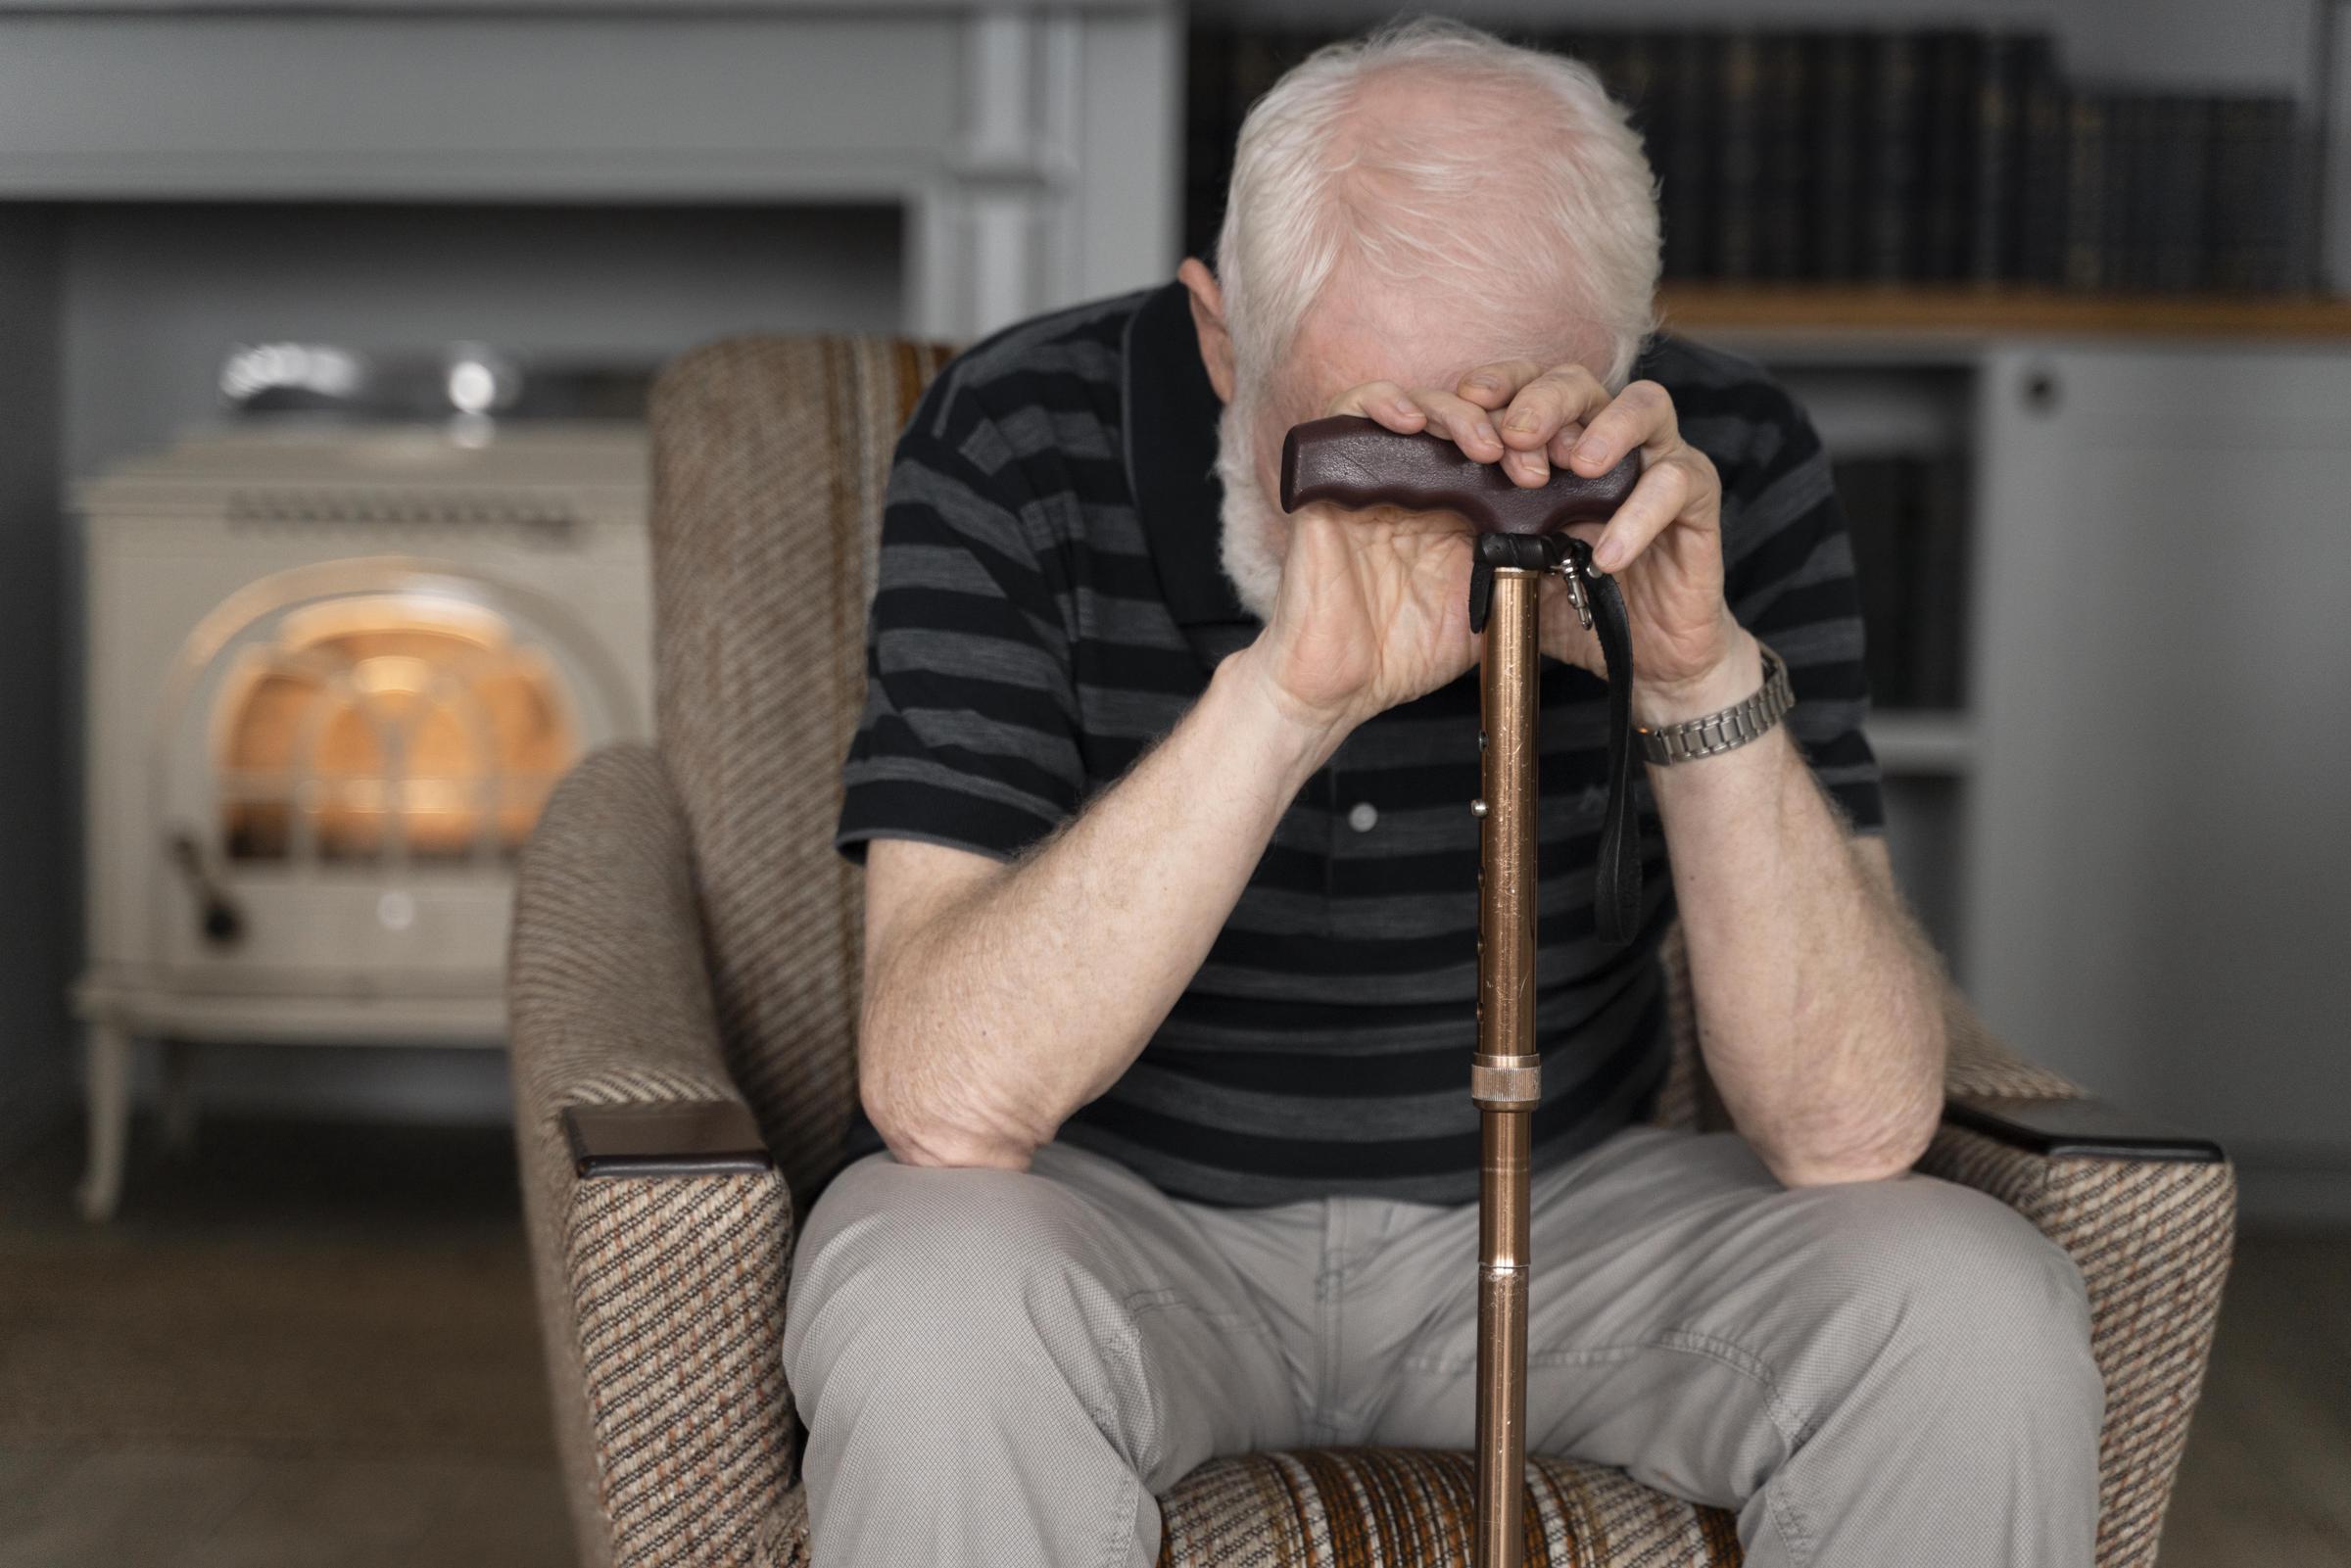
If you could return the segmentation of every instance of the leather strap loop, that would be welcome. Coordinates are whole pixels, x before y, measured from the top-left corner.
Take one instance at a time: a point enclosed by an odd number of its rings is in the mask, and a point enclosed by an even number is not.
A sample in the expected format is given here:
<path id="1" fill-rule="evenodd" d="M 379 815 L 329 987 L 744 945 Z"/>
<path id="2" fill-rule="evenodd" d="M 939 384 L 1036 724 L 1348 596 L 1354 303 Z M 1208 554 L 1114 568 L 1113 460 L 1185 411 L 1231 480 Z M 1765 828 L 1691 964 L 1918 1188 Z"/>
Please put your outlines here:
<path id="1" fill-rule="evenodd" d="M 1637 822 L 1632 801 L 1633 741 L 1631 635 L 1627 607 L 1612 576 L 1586 572 L 1585 583 L 1607 672 L 1608 703 L 1607 801 L 1595 891 L 1597 934 L 1605 945 L 1621 946 L 1631 942 L 1640 923 L 1643 874 Z"/>
<path id="2" fill-rule="evenodd" d="M 1482 632 L 1491 608 L 1493 573 L 1497 567 L 1556 571 L 1566 577 L 1600 641 L 1608 690 L 1607 797 L 1595 885 L 1595 931 L 1603 945 L 1622 946 L 1631 942 L 1640 923 L 1643 872 L 1632 796 L 1634 746 L 1632 704 L 1633 658 L 1629 613 L 1613 577 L 1593 570 L 1590 545 L 1563 532 L 1533 536 L 1488 533 L 1478 537 L 1471 577 L 1469 613 L 1472 632 Z"/>

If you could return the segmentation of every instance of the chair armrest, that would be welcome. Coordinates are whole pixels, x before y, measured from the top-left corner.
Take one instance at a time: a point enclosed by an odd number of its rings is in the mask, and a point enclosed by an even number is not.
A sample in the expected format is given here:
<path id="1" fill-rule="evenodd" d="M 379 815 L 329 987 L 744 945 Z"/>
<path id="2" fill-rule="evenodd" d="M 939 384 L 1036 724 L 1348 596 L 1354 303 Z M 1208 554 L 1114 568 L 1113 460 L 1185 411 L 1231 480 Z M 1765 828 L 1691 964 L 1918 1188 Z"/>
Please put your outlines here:
<path id="1" fill-rule="evenodd" d="M 790 1197 L 723 1056 L 701 940 L 688 826 L 658 756 L 644 746 L 620 745 L 587 757 L 555 790 L 522 857 L 509 954 L 509 1040 L 517 1143 L 551 1388 L 574 1520 L 588 1560 L 754 1563 L 791 1469 L 792 1427 L 780 1357 L 792 1214 Z"/>
<path id="2" fill-rule="evenodd" d="M 2084 1278 L 2092 1315 L 2092 1348 L 2107 1393 L 2101 1439 L 2097 1568 L 2149 1568 L 2208 1357 L 2234 1236 L 2235 1174 L 2215 1143 L 2120 1113 L 2063 1079 L 2017 1057 L 1955 996 L 1947 1006 L 1951 1043 L 1944 1119 L 1918 1168 L 1995 1196 L 2068 1252 Z"/>
<path id="3" fill-rule="evenodd" d="M 569 1106 L 560 1117 L 576 1174 L 581 1178 L 621 1176 L 661 1177 L 760 1173 L 774 1169 L 774 1163 L 754 1118 L 741 1101 L 679 1101 L 653 1104 Z"/>
<path id="4" fill-rule="evenodd" d="M 2219 1144 L 2087 1096 L 1947 1099 L 1943 1119 L 2044 1159 L 2073 1158 L 2218 1163 L 2226 1158 Z"/>

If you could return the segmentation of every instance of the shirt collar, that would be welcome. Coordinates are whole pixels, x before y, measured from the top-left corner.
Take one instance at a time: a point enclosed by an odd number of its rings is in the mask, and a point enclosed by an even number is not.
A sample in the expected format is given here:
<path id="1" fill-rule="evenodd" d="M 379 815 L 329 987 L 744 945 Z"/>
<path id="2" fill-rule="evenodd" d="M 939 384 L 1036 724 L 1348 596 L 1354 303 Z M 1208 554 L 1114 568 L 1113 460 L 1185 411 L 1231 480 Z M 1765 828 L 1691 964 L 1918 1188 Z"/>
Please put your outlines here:
<path id="1" fill-rule="evenodd" d="M 1151 292 L 1127 324 L 1124 336 L 1124 459 L 1130 490 L 1166 601 L 1206 660 L 1230 648 L 1229 628 L 1255 626 L 1221 563 L 1223 487 L 1216 471 L 1218 423 L 1223 407 L 1202 361 L 1185 285 L 1175 279 Z"/>

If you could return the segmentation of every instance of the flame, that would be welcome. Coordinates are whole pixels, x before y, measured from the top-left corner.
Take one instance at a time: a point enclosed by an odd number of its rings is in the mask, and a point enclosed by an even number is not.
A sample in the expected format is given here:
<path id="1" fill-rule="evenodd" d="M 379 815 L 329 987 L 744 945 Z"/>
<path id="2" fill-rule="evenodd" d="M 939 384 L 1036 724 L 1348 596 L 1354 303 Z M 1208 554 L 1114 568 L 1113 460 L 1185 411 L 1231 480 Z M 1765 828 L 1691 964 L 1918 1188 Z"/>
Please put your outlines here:
<path id="1" fill-rule="evenodd" d="M 324 860 L 375 860 L 400 843 L 411 859 L 456 859 L 509 853 L 527 836 L 553 784 L 577 757 L 578 743 L 559 677 L 541 650 L 516 641 L 504 619 L 477 604 L 448 597 L 386 594 L 332 600 L 286 616 L 275 643 L 252 658 L 243 679 L 229 683 L 218 755 L 226 845 L 236 859 L 277 859 L 297 854 L 304 839 Z"/>

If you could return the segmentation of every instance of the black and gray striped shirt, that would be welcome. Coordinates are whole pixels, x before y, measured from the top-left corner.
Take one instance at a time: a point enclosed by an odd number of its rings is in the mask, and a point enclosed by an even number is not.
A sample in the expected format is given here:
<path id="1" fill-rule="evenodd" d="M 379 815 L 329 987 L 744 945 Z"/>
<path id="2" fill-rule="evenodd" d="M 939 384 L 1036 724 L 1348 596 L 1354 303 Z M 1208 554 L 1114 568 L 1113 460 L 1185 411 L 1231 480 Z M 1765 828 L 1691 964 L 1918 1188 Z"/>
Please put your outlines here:
<path id="1" fill-rule="evenodd" d="M 872 837 L 924 839 L 1008 861 L 1083 807 L 1197 700 L 1215 664 L 1259 632 L 1219 566 L 1220 486 L 1213 469 L 1219 403 L 1204 371 L 1181 284 L 1172 283 L 1016 323 L 960 354 L 927 391 L 895 450 L 868 633 L 868 701 L 847 759 L 838 846 L 857 860 Z M 1291 804 L 1209 956 L 1139 1057 L 1110 1090 L 1073 1115 L 1058 1137 L 1120 1160 L 1171 1194 L 1205 1203 L 1261 1205 L 1340 1193 L 1458 1205 L 1478 1191 L 1478 1116 L 1466 1089 L 1475 1033 L 1478 695 L 1475 674 L 1362 725 Z M 1637 370 L 1672 393 L 1685 434 L 1721 471 L 1731 608 L 1789 662 L 1798 699 L 1790 724 L 1817 774 L 1859 830 L 1883 826 L 1877 767 L 1859 727 L 1865 704 L 1858 591 L 1824 449 L 1799 406 L 1749 360 L 1667 337 L 1650 347 Z M 1656 944 L 1673 913 L 1663 840 L 1645 782 L 1641 786 L 1647 918 L 1633 945 L 1609 952 L 1594 939 L 1591 895 L 1605 778 L 1605 684 L 1580 669 L 1544 661 L 1537 1037 L 1546 1065 L 1534 1129 L 1537 1169 L 1582 1150 L 1642 1116 L 1665 1069 L 1664 1020 Z M 847 1158 L 883 1147 L 860 1112 Z"/>

